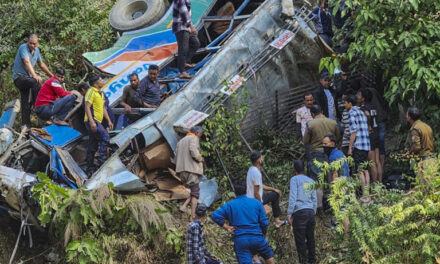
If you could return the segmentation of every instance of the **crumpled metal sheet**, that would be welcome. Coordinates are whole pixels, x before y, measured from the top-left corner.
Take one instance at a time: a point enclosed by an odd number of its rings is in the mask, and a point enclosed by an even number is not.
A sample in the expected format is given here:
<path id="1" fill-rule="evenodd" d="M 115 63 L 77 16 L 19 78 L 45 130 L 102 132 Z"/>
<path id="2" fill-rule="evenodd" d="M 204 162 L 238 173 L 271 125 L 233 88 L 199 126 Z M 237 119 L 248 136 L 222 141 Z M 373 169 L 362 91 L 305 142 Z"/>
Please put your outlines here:
<path id="1" fill-rule="evenodd" d="M 37 181 L 37 176 L 18 170 L 4 166 L 0 166 L 0 190 L 2 195 L 9 206 L 17 211 L 20 210 L 20 194 L 23 188 L 30 185 L 32 183 Z"/>
<path id="2" fill-rule="evenodd" d="M 37 176 L 22 171 L 11 168 L 10 167 L 0 166 L 0 187 L 1 189 L 4 185 L 8 188 L 13 189 L 17 191 L 19 191 L 24 187 L 37 180 Z"/>
<path id="3" fill-rule="evenodd" d="M 267 47 L 267 41 L 276 37 L 285 24 L 280 18 L 282 7 L 281 0 L 266 0 L 251 16 L 248 20 L 238 26 L 231 37 L 225 42 L 216 54 L 186 85 L 183 89 L 163 102 L 157 110 L 147 117 L 141 119 L 112 139 L 112 143 L 116 143 L 120 146 L 135 135 L 141 129 L 146 140 L 151 136 L 146 131 L 153 131 L 150 127 L 155 126 L 163 135 L 174 150 L 179 138 L 173 127 L 180 117 L 192 109 L 203 112 L 207 105 L 219 94 L 224 82 L 235 76 L 241 67 L 246 67 L 250 61 Z M 264 96 L 273 97 L 274 90 L 281 90 L 307 83 L 314 79 L 322 52 L 318 44 L 315 40 L 316 34 L 307 22 L 298 17 L 296 23 L 300 26 L 296 36 L 290 44 L 264 67 L 245 83 L 251 96 L 250 103 L 252 107 L 252 99 Z"/>
<path id="4" fill-rule="evenodd" d="M 99 170 L 85 183 L 86 189 L 91 190 L 99 187 L 104 184 L 113 183 L 115 190 L 120 191 L 141 191 L 146 189 L 144 184 L 139 177 L 135 175 L 126 169 L 125 165 L 121 161 L 117 152 L 111 156 Z"/>

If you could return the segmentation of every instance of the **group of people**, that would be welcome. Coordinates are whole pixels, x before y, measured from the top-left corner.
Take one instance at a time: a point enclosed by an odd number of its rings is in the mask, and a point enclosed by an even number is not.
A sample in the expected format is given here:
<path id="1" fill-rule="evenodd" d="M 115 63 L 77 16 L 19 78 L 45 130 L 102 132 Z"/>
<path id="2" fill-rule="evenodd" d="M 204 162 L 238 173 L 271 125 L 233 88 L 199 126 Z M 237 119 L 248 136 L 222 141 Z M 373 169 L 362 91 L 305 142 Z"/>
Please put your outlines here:
<path id="1" fill-rule="evenodd" d="M 66 74 L 65 69 L 57 68 L 53 74 L 43 61 L 38 47 L 39 43 L 37 34 L 31 34 L 27 42 L 20 46 L 16 55 L 13 70 L 13 80 L 20 93 L 22 124 L 29 128 L 31 127 L 31 114 L 32 108 L 40 120 L 46 121 L 50 120 L 57 125 L 69 125 L 65 119 L 69 112 L 74 108 L 79 94 L 75 92 L 67 91 L 64 86 L 64 81 Z M 80 83 L 76 90 L 85 97 L 83 101 L 84 107 L 79 113 L 83 113 L 84 125 L 89 136 L 89 142 L 87 152 L 87 173 L 92 174 L 96 168 L 94 164 L 95 154 L 98 150 L 98 167 L 107 159 L 109 136 L 108 131 L 113 129 L 115 122 L 115 116 L 109 105 L 109 101 L 103 90 L 105 83 L 99 75 L 91 75 L 87 83 Z M 167 93 L 161 93 L 162 86 L 157 80 L 160 68 L 156 65 L 149 65 L 148 76 L 140 80 L 136 72 L 129 75 L 130 84 L 124 87 L 120 104 L 125 110 L 126 117 L 123 126 L 127 126 L 142 117 L 145 113 L 138 111 L 133 111 L 134 108 L 157 108 Z M 178 47 L 177 65 L 180 73 L 178 78 L 192 78 L 185 70 L 194 66 L 191 61 L 194 54 L 200 46 L 196 29 L 191 20 L 191 5 L 189 0 L 173 0 L 173 22 L 172 29 L 176 36 Z M 43 83 L 43 78 L 34 70 L 37 64 L 49 79 Z"/>
<path id="2" fill-rule="evenodd" d="M 381 182 L 385 153 L 385 131 L 386 113 L 379 93 L 373 88 L 360 88 L 355 90 L 346 83 L 342 83 L 342 89 L 335 89 L 328 73 L 323 71 L 320 78 L 320 86 L 313 91 L 304 93 L 304 105 L 295 111 L 298 125 L 298 131 L 304 142 L 307 165 L 307 175 L 302 160 L 295 160 L 293 165 L 294 169 L 290 184 L 289 203 L 286 220 L 282 220 L 279 203 L 281 191 L 263 184 L 262 167 L 264 160 L 262 154 L 256 151 L 250 155 L 251 166 L 248 171 L 245 181 L 234 184 L 236 199 L 226 203 L 211 215 L 212 220 L 233 235 L 235 252 L 239 263 L 259 263 L 259 256 L 263 257 L 266 263 L 274 263 L 273 253 L 265 238 L 268 222 L 264 207 L 266 203 L 272 206 L 275 228 L 279 228 L 288 223 L 293 226 L 294 237 L 300 263 L 314 263 L 316 258 L 314 234 L 315 224 L 315 216 L 318 210 L 322 210 L 326 201 L 323 197 L 323 190 L 314 190 L 306 187 L 318 179 L 321 171 L 314 161 L 329 162 L 340 161 L 341 166 L 334 166 L 332 172 L 324 176 L 326 183 L 331 183 L 339 177 L 358 177 L 361 184 L 362 192 L 359 198 L 360 202 L 367 202 L 371 200 L 369 193 L 370 182 Z M 176 155 L 176 170 L 181 180 L 191 191 L 190 196 L 180 208 L 181 212 L 186 212 L 186 208 L 191 202 L 191 222 L 187 231 L 188 263 L 220 263 L 218 259 L 205 249 L 203 238 L 203 222 L 206 212 L 206 206 L 198 203 L 200 189 L 198 184 L 203 171 L 204 159 L 201 154 L 199 141 L 203 134 L 202 127 L 195 127 L 177 144 Z M 407 112 L 407 120 L 410 127 L 410 134 L 412 145 L 410 152 L 419 156 L 423 163 L 433 158 L 434 150 L 434 140 L 432 129 L 425 123 L 420 120 L 422 113 L 417 107 L 410 107 Z M 351 170 L 345 157 L 352 156 L 355 170 Z M 349 227 L 349 222 L 346 218 L 343 224 L 346 231 Z M 347 82 L 347 75 L 342 72 L 342 80 Z"/>
<path id="3" fill-rule="evenodd" d="M 362 188 L 362 194 L 361 201 L 367 202 L 370 200 L 368 193 L 370 182 L 382 182 L 383 170 L 385 158 L 385 138 L 387 114 L 384 107 L 382 98 L 376 88 L 362 87 L 356 90 L 349 86 L 347 76 L 344 72 L 340 73 L 342 81 L 338 90 L 331 84 L 331 80 L 328 72 L 323 72 L 320 77 L 320 85 L 312 92 L 304 93 L 304 106 L 296 110 L 296 121 L 305 146 L 309 175 L 315 179 L 320 173 L 319 168 L 314 164 L 314 160 L 321 162 L 331 162 L 350 155 L 354 161 L 354 169 L 352 172 L 345 162 L 340 171 L 332 173 L 333 177 L 325 179 L 330 182 L 337 176 L 346 176 L 355 175 L 359 178 Z M 428 125 L 419 120 L 422 114 L 418 108 L 410 107 L 407 113 L 407 120 L 411 126 L 411 140 L 414 146 L 411 152 L 425 159 L 432 156 L 434 149 L 434 138 L 431 130 Z M 322 196 L 319 190 L 318 206 L 322 207 Z"/>
<path id="4" fill-rule="evenodd" d="M 54 124 L 68 126 L 66 119 L 77 103 L 84 105 L 77 111 L 89 137 L 89 143 L 87 149 L 87 174 L 91 174 L 108 158 L 109 136 L 109 131 L 113 130 L 115 122 L 115 116 L 109 104 L 109 100 L 103 91 L 105 84 L 104 80 L 98 75 L 92 74 L 86 82 L 80 83 L 74 91 L 67 91 L 64 85 L 66 71 L 62 68 L 57 68 L 53 74 L 43 61 L 38 47 L 39 43 L 37 34 L 30 34 L 27 43 L 21 44 L 16 55 L 13 70 L 13 80 L 21 95 L 21 116 L 22 124 L 29 128 L 31 127 L 31 110 L 33 109 L 38 118 L 44 121 L 52 121 Z M 141 80 L 135 72 L 130 75 L 130 84 L 124 87 L 122 99 L 120 104 L 125 110 L 126 118 L 124 122 L 126 126 L 142 117 L 142 112 L 133 112 L 132 108 L 157 108 L 161 102 L 161 91 L 162 87 L 157 80 L 159 69 L 157 65 L 150 65 L 147 76 Z M 47 81 L 43 82 L 43 78 L 38 75 L 34 68 L 37 64 L 49 77 Z M 95 155 L 98 151 L 98 163 L 95 167 Z M 84 97 L 82 102 L 77 102 L 80 95 Z"/>
<path id="5" fill-rule="evenodd" d="M 379 93 L 373 88 L 361 88 L 356 91 L 344 83 L 348 81 L 346 73 L 341 73 L 342 88 L 337 91 L 331 85 L 331 80 L 328 72 L 323 72 L 320 77 L 320 86 L 313 92 L 307 92 L 304 96 L 304 106 L 295 111 L 298 125 L 301 129 L 301 133 L 305 147 L 310 176 L 316 179 L 321 170 L 315 165 L 314 160 L 321 162 L 331 162 L 351 155 L 354 161 L 354 171 L 351 171 L 345 161 L 340 172 L 333 173 L 332 179 L 326 179 L 330 183 L 335 176 L 343 176 L 358 175 L 363 191 L 362 201 L 368 202 L 368 187 L 370 183 L 370 173 L 366 162 L 370 161 L 371 180 L 375 182 L 381 182 L 385 153 L 385 129 L 386 113 Z M 319 206 L 322 207 L 322 196 L 319 191 Z"/>
<path id="6" fill-rule="evenodd" d="M 301 261 L 313 263 L 315 259 L 314 231 L 315 223 L 314 217 L 317 209 L 317 195 L 315 190 L 306 190 L 307 184 L 314 183 L 312 179 L 304 175 L 304 163 L 298 159 L 294 163 L 294 176 L 290 182 L 289 206 L 287 212 L 289 217 L 285 220 L 280 220 L 281 212 L 279 202 L 281 191 L 263 184 L 262 171 L 263 157 L 260 152 L 254 151 L 250 156 L 251 166 L 248 171 L 245 181 L 238 182 L 233 186 L 237 198 L 226 203 L 211 215 L 212 220 L 224 229 L 232 234 L 234 239 L 234 249 L 239 263 L 260 263 L 259 256 L 263 257 L 267 264 L 274 263 L 274 254 L 265 237 L 269 223 L 264 206 L 266 204 L 271 204 L 273 212 L 275 228 L 279 228 L 288 223 L 294 225 L 294 235 L 299 255 Z M 203 172 L 204 159 L 200 150 L 200 139 L 204 133 L 201 127 L 195 126 L 177 143 L 175 161 L 177 174 L 185 186 L 190 189 L 190 196 L 179 209 L 183 212 L 187 213 L 187 206 L 191 203 L 191 210 L 190 214 L 192 220 L 187 229 L 187 255 L 188 263 L 203 263 L 217 264 L 221 263 L 216 256 L 210 253 L 204 245 L 203 224 L 207 209 L 206 205 L 198 202 L 200 191 L 199 182 Z"/>

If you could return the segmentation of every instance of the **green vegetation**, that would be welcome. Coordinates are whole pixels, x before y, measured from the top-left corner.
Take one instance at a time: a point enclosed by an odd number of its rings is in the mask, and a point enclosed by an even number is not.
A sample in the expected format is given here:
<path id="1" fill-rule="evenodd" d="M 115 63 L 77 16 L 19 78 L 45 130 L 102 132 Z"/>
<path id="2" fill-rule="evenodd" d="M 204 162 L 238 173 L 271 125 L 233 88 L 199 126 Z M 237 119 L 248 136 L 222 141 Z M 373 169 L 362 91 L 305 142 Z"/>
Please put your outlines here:
<path id="1" fill-rule="evenodd" d="M 347 20 L 353 30 L 346 32 L 339 32 L 354 40 L 349 47 L 347 53 L 339 56 L 334 60 L 323 60 L 321 65 L 331 69 L 332 62 L 343 60 L 348 60 L 357 68 L 365 65 L 372 69 L 377 69 L 383 72 L 385 79 L 388 83 L 386 97 L 390 104 L 396 102 L 406 102 L 411 98 L 419 103 L 440 98 L 440 85 L 438 81 L 440 69 L 440 42 L 438 38 L 440 31 L 439 17 L 440 2 L 433 0 L 388 1 L 376 0 L 344 0 L 348 8 L 343 13 L 351 9 L 356 9 L 355 16 Z M 343 0 L 334 1 L 334 6 L 339 7 Z M 333 8 L 336 14 L 337 8 Z"/>
<path id="2" fill-rule="evenodd" d="M 32 187 L 33 196 L 40 204 L 41 212 L 38 218 L 43 226 L 49 225 L 55 237 L 59 239 L 64 238 L 64 243 L 67 262 L 74 263 L 149 263 L 154 259 L 159 263 L 169 258 L 176 258 L 181 250 L 181 233 L 176 230 L 173 218 L 162 204 L 157 202 L 151 197 L 141 194 L 127 197 L 114 193 L 111 186 L 102 186 L 92 191 L 67 189 L 54 184 L 45 174 L 39 173 L 39 183 Z"/>
<path id="3" fill-rule="evenodd" d="M 397 263 L 401 264 L 412 263 L 437 263 L 440 259 L 440 231 L 439 227 L 440 211 L 440 179 L 439 168 L 440 160 L 435 159 L 423 171 L 424 184 L 418 184 L 408 193 L 395 190 L 386 190 L 382 184 L 375 184 L 371 189 L 372 202 L 368 204 L 362 204 L 357 201 L 356 192 L 359 187 L 359 183 L 351 179 L 339 178 L 329 187 L 331 191 L 329 201 L 339 225 L 335 233 L 335 243 L 343 246 L 348 251 L 343 255 L 327 257 L 329 263 Z M 349 219 L 351 227 L 345 233 L 342 224 L 345 218 Z M 322 164 L 323 173 L 328 173 L 330 169 L 330 164 Z"/>

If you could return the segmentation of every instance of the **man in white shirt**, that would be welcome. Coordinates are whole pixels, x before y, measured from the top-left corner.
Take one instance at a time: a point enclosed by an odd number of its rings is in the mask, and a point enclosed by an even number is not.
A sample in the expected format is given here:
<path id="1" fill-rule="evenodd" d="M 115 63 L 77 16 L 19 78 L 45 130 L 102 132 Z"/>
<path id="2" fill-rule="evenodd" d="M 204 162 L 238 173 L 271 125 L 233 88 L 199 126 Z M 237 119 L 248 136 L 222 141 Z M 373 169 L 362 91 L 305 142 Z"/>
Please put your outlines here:
<path id="1" fill-rule="evenodd" d="M 310 109 L 314 103 L 314 99 L 313 94 L 312 92 L 306 92 L 304 95 L 304 106 L 296 110 L 296 122 L 299 127 L 300 125 L 300 129 L 297 129 L 297 132 L 301 130 L 301 136 L 304 137 L 309 121 L 313 120 L 313 118 L 311 114 Z M 307 144 L 304 144 L 305 150 L 305 155 L 308 161 L 310 158 L 310 144 L 305 143 Z"/>
<path id="2" fill-rule="evenodd" d="M 301 131 L 301 135 L 304 136 L 307 126 L 308 122 L 312 120 L 313 120 L 313 118 L 310 111 L 311 106 L 314 104 L 314 100 L 313 93 L 311 92 L 306 92 L 304 95 L 304 106 L 296 110 L 296 123 L 300 125 Z"/>
<path id="3" fill-rule="evenodd" d="M 263 158 L 260 152 L 255 151 L 251 154 L 250 158 L 253 165 L 249 169 L 247 175 L 246 181 L 247 189 L 247 196 L 250 198 L 254 198 L 265 204 L 271 203 L 273 214 L 275 221 L 275 226 L 278 228 L 287 223 L 287 221 L 280 220 L 281 210 L 279 206 L 279 198 L 281 194 L 280 190 L 267 186 L 263 184 L 262 179 L 261 169 L 263 162 Z M 263 189 L 270 192 L 263 193 Z"/>

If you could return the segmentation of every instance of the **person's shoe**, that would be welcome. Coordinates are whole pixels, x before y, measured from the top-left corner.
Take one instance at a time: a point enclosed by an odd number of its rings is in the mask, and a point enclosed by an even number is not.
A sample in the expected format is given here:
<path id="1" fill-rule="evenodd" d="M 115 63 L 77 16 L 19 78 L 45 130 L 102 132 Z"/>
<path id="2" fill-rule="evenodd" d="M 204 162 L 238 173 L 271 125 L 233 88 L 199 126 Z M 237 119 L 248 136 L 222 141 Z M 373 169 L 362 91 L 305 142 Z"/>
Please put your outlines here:
<path id="1" fill-rule="evenodd" d="M 275 227 L 278 229 L 282 227 L 282 226 L 287 224 L 289 222 L 286 220 L 282 221 L 280 222 L 282 223 L 275 224 Z"/>
<path id="2" fill-rule="evenodd" d="M 185 63 L 185 68 L 187 68 L 187 69 L 189 68 L 193 68 L 197 65 L 195 64 Z"/>
<path id="3" fill-rule="evenodd" d="M 184 72 L 182 72 L 181 74 L 180 72 L 179 78 L 184 79 L 190 79 L 191 77 L 188 73 Z"/>

